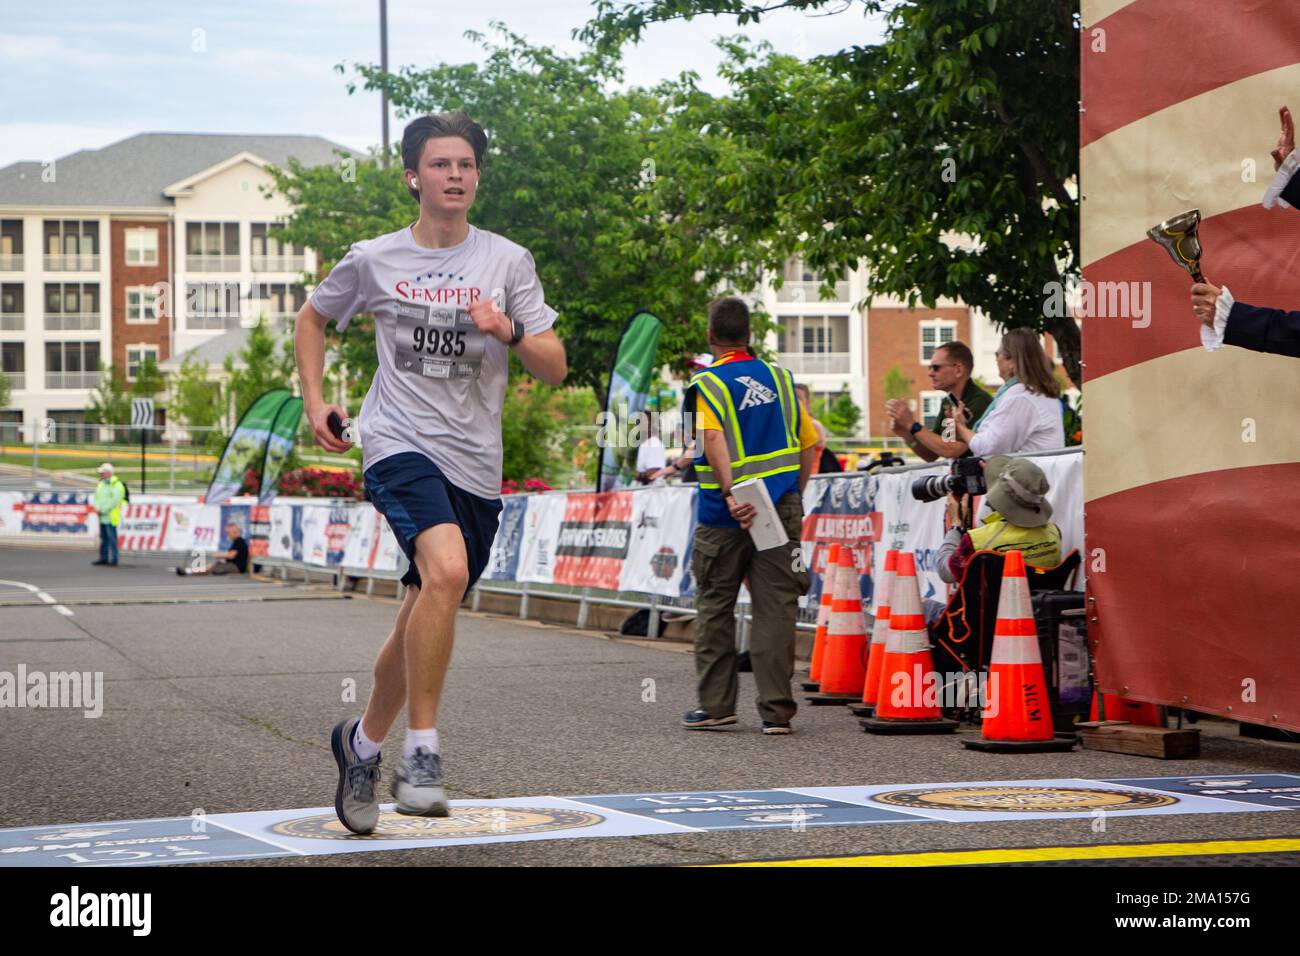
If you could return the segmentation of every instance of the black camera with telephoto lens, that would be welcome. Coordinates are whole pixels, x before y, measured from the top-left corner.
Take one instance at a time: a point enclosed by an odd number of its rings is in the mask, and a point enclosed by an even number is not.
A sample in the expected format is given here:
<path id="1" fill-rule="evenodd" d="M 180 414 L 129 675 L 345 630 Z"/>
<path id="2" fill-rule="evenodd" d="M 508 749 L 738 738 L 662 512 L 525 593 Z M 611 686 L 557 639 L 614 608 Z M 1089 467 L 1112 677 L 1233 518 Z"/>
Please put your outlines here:
<path id="1" fill-rule="evenodd" d="M 911 492 L 914 499 L 924 502 L 936 501 L 954 492 L 960 495 L 983 496 L 987 490 L 985 483 L 982 459 L 972 456 L 954 460 L 949 475 L 930 476 L 917 479 L 912 483 Z"/>

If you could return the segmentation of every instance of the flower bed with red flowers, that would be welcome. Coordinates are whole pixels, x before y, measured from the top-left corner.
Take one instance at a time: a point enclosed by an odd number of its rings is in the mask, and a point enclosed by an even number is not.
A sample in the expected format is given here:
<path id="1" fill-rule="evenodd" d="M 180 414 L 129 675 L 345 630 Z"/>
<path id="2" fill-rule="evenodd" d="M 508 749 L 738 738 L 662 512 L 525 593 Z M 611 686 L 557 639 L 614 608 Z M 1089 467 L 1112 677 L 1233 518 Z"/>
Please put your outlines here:
<path id="1" fill-rule="evenodd" d="M 362 484 L 357 473 L 350 471 L 339 471 L 315 467 L 304 467 L 284 472 L 279 479 L 278 494 L 282 496 L 362 498 Z M 245 476 L 241 494 L 255 494 L 260 478 L 256 470 L 250 469 Z"/>
<path id="2" fill-rule="evenodd" d="M 541 480 L 529 478 L 523 481 L 522 486 L 514 479 L 502 480 L 500 493 L 504 495 L 550 491 L 555 490 Z"/>

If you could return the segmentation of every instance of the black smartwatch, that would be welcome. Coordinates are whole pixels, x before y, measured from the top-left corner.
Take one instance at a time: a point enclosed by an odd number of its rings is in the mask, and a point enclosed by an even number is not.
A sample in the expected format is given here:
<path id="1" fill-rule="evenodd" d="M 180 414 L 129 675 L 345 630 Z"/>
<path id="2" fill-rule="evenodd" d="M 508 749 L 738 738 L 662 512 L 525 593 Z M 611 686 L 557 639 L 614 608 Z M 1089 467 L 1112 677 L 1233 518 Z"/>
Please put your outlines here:
<path id="1" fill-rule="evenodd" d="M 910 434 L 915 435 L 922 431 L 923 427 L 922 423 L 914 421 L 909 430 Z"/>
<path id="2" fill-rule="evenodd" d="M 525 328 L 523 322 L 515 318 L 512 318 L 512 336 L 508 344 L 512 347 L 517 345 L 525 336 Z"/>

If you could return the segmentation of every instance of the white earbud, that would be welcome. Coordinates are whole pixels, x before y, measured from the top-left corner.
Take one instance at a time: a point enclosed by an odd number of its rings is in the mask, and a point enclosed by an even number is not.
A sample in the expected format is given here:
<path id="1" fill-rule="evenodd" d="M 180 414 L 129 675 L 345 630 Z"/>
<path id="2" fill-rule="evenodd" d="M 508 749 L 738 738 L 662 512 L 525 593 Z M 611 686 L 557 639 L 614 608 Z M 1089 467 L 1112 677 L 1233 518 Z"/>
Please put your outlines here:
<path id="1" fill-rule="evenodd" d="M 410 180 L 410 185 L 413 189 L 417 187 L 417 180 L 413 179 Z"/>

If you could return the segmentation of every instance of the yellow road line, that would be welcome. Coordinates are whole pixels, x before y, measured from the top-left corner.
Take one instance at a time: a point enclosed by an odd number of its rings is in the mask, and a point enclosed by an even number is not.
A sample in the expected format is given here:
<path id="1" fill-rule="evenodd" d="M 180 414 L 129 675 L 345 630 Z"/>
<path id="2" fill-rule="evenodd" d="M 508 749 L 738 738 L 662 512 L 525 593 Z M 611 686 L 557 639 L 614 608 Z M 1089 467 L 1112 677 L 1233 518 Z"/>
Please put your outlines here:
<path id="1" fill-rule="evenodd" d="M 1226 840 L 1195 842 L 1069 846 L 928 852 L 745 862 L 712 865 L 723 867 L 903 867 L 980 865 L 1053 861 L 1068 861 L 1289 852 L 1300 852 L 1300 839 L 1275 838 L 1254 840 Z"/>
<path id="2" fill-rule="evenodd" d="M 126 444 L 110 450 L 61 449 L 42 445 L 38 453 L 40 457 L 84 458 L 89 461 L 102 460 L 107 457 L 116 457 L 120 460 L 130 459 L 138 462 L 140 457 L 138 447 L 132 452 Z M 175 461 L 179 464 L 190 462 L 210 463 L 216 461 L 215 455 L 181 453 L 176 456 Z M 0 455 L 20 456 L 31 457 L 31 446 L 0 446 Z M 147 461 L 166 461 L 171 458 L 171 454 L 158 452 L 146 452 L 145 457 Z"/>

